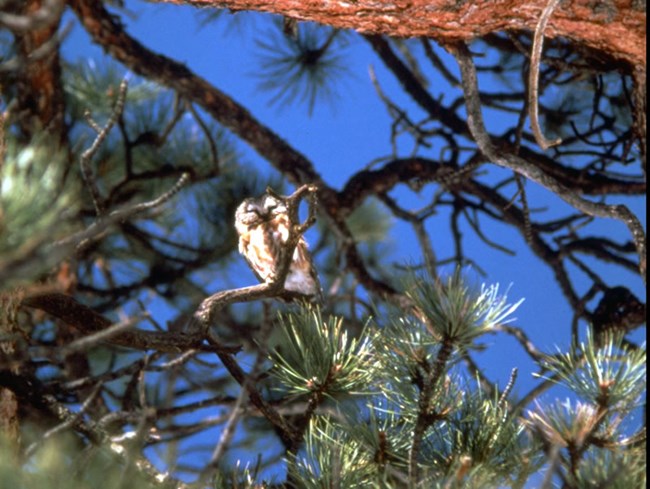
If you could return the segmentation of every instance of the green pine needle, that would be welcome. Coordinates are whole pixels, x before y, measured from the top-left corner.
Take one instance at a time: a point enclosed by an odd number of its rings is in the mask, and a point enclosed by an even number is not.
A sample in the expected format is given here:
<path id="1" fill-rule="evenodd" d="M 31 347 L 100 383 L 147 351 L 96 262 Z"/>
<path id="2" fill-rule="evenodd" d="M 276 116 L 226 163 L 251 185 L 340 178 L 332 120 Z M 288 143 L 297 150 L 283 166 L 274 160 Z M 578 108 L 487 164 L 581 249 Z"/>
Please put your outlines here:
<path id="1" fill-rule="evenodd" d="M 453 275 L 449 276 L 444 283 L 441 279 L 413 275 L 407 282 L 407 295 L 420 313 L 419 318 L 435 338 L 462 348 L 469 347 L 476 338 L 491 330 L 497 325 L 512 321 L 511 316 L 524 300 L 522 299 L 513 304 L 507 303 L 507 293 L 499 294 L 499 284 L 488 285 L 482 284 L 479 291 L 473 290 L 462 276 L 458 269 Z"/>
<path id="2" fill-rule="evenodd" d="M 358 339 L 350 337 L 344 327 L 342 318 L 334 317 L 323 317 L 319 308 L 305 305 L 296 313 L 291 313 L 281 316 L 279 346 L 272 355 L 275 366 L 273 373 L 292 393 L 299 394 L 318 392 L 330 397 L 339 394 L 360 394 L 368 392 L 368 385 L 372 383 L 377 364 L 374 351 L 374 335 L 366 327 Z"/>
<path id="3" fill-rule="evenodd" d="M 555 356 L 550 357 L 543 363 L 546 369 L 557 378 L 548 375 L 548 379 L 565 385 L 588 402 L 606 408 L 627 411 L 636 407 L 640 395 L 646 390 L 646 351 L 645 346 L 633 349 L 624 346 L 620 335 L 608 335 L 603 344 L 597 343 L 592 332 L 588 331 L 586 341 L 581 343 L 578 351 L 562 353 L 559 349 Z"/>

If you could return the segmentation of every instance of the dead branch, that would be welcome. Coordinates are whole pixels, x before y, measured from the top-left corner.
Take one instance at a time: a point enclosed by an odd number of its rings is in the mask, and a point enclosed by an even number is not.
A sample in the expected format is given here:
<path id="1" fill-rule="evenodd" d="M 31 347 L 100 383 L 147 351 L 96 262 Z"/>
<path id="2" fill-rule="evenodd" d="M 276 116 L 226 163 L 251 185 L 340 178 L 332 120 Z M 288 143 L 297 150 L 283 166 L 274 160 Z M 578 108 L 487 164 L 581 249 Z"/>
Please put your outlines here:
<path id="1" fill-rule="evenodd" d="M 485 156 L 494 163 L 504 167 L 509 168 L 548 189 L 569 204 L 588 215 L 618 219 L 629 229 L 635 243 L 639 257 L 639 269 L 641 276 L 645 278 L 646 264 L 646 238 L 644 229 L 636 216 L 624 204 L 610 205 L 592 202 L 584 199 L 538 168 L 517 155 L 503 151 L 499 151 L 486 131 L 482 116 L 482 112 L 478 92 L 478 84 L 475 67 L 468 49 L 463 45 L 456 45 L 452 50 L 460 66 L 468 116 L 468 125 L 475 141 Z"/>
<path id="2" fill-rule="evenodd" d="M 100 192 L 93 172 L 90 166 L 90 162 L 102 144 L 115 123 L 122 114 L 124 109 L 128 85 L 127 79 L 124 79 L 120 84 L 117 97 L 112 111 L 110 116 L 103 127 L 99 127 L 90 121 L 93 128 L 97 131 L 97 135 L 90 147 L 81 154 L 80 161 L 81 174 L 90 193 L 97 217 L 100 218 L 104 215 L 104 207 Z M 90 114 L 86 113 L 86 117 L 90 120 Z"/>
<path id="3" fill-rule="evenodd" d="M 541 15 L 535 31 L 530 64 L 528 90 L 528 98 L 529 116 L 531 125 L 537 144 L 544 150 L 557 145 L 563 141 L 559 138 L 554 140 L 547 140 L 544 136 L 539 124 L 539 73 L 544 35 L 544 31 L 553 11 L 562 0 L 549 0 Z"/>

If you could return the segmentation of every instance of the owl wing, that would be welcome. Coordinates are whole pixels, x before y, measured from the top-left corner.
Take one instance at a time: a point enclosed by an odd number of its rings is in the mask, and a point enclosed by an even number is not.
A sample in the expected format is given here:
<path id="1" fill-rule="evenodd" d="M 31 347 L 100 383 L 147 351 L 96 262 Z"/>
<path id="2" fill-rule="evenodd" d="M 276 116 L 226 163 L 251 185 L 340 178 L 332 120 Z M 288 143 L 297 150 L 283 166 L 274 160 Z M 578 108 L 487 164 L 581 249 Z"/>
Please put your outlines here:
<path id="1" fill-rule="evenodd" d="M 295 248 L 290 267 L 285 283 L 285 289 L 310 298 L 320 298 L 322 293 L 320 284 L 316 270 L 305 240 L 302 237 Z"/>

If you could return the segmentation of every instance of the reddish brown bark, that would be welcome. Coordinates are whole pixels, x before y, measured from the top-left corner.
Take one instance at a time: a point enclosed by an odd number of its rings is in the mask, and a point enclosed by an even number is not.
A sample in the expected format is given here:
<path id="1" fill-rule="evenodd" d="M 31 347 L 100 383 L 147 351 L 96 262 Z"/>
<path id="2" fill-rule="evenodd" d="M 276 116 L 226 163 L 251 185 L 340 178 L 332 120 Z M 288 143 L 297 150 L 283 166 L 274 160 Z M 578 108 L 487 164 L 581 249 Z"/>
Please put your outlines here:
<path id="1" fill-rule="evenodd" d="M 65 138 L 63 114 L 64 106 L 59 53 L 54 44 L 46 53 L 42 59 L 36 53 L 48 43 L 52 41 L 58 30 L 60 15 L 43 25 L 35 23 L 34 28 L 28 29 L 24 32 L 16 32 L 16 43 L 23 65 L 16 84 L 18 105 L 19 121 L 22 130 L 26 137 L 30 138 L 44 128 L 62 140 Z M 27 17 L 35 15 L 43 6 L 43 0 L 29 0 L 24 3 L 21 14 Z"/>
<path id="2" fill-rule="evenodd" d="M 401 37 L 425 36 L 441 42 L 475 39 L 494 32 L 509 31 L 534 30 L 547 0 L 392 0 L 343 0 L 339 1 L 323 0 L 163 0 L 169 3 L 189 4 L 227 8 L 234 12 L 248 10 L 274 13 L 305 21 L 313 21 L 339 28 L 352 29 L 365 33 L 382 34 Z M 646 24 L 645 3 L 632 0 L 614 0 L 606 2 L 595 2 L 591 0 L 563 1 L 552 15 L 545 33 L 547 37 L 564 37 L 584 46 L 607 54 L 614 59 L 636 65 L 646 65 Z"/>

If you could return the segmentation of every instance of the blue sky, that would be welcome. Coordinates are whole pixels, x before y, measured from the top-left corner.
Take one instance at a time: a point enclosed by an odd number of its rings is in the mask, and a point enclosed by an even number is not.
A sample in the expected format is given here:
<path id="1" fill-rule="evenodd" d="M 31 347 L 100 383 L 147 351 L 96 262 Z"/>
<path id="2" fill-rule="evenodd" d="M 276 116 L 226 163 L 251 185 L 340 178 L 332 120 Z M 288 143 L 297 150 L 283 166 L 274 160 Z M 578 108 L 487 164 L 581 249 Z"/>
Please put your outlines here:
<path id="1" fill-rule="evenodd" d="M 196 8 L 128 1 L 126 5 L 137 18 L 122 17 L 129 32 L 149 48 L 182 62 L 249 109 L 257 119 L 270 127 L 311 160 L 330 185 L 340 188 L 351 175 L 381 155 L 389 155 L 391 150 L 389 142 L 391 119 L 369 80 L 368 67 L 373 66 L 383 90 L 417 119 L 423 115 L 403 93 L 393 76 L 385 70 L 366 42 L 359 38 L 351 37 L 345 55 L 352 75 L 341 81 L 338 89 L 344 95 L 334 107 L 318 106 L 311 117 L 305 107 L 294 105 L 281 109 L 267 105 L 270 95 L 257 89 L 259 80 L 252 76 L 257 62 L 254 39 L 270 27 L 265 20 L 240 13 L 226 16 L 214 25 L 199 27 L 196 21 Z M 477 239 L 469 228 L 463 230 L 467 252 L 489 275 L 481 279 L 489 283 L 499 282 L 504 291 L 510 284 L 509 297 L 513 303 L 523 297 L 525 301 L 516 313 L 517 323 L 542 350 L 553 351 L 556 345 L 564 347 L 570 342 L 571 310 L 553 277 L 551 270 L 529 251 L 521 236 L 504 224 L 485 221 L 485 231 L 491 238 L 517 251 L 514 257 L 492 250 Z M 532 378 L 532 363 L 515 341 L 503 334 L 486 336 L 481 342 L 494 346 L 475 355 L 488 377 L 504 386 L 513 367 L 521 367 L 515 391 L 525 393 L 538 382 Z M 389 244 L 394 262 L 407 263 L 416 260 L 419 254 L 412 231 L 403 224 L 395 223 Z M 73 61 L 92 57 L 99 63 L 103 56 L 98 48 L 91 46 L 82 28 L 77 25 L 65 42 L 64 53 Z M 447 216 L 442 211 L 427 226 L 439 258 L 451 256 L 453 249 Z M 551 206 L 560 214 L 571 209 L 545 190 L 529 182 L 527 188 L 531 207 Z M 645 296 L 641 279 L 611 266 L 603 275 L 614 285 L 626 285 L 639 297 Z M 608 221 L 597 224 L 600 234 L 620 239 L 627 236 L 628 230 L 619 222 Z M 420 195 L 401 187 L 397 192 L 414 208 L 424 205 L 432 190 Z M 456 97 L 459 92 L 445 93 L 448 86 L 430 72 L 433 96 Z M 487 129 L 510 127 L 513 121 L 492 117 L 486 112 Z M 268 168 L 268 164 L 242 144 L 247 157 L 261 167 Z M 237 36 L 228 31 L 225 24 L 231 19 L 244 18 L 234 29 L 241 29 Z M 241 285 L 254 282 L 254 276 L 244 274 Z M 490 80 L 480 78 L 481 85 L 489 88 Z M 448 66 L 457 73 L 456 64 L 452 59 Z M 635 203 L 632 209 L 638 213 L 641 203 Z M 426 156 L 436 158 L 437 149 Z M 637 339 L 646 334 L 639 332 L 635 335 Z M 496 175 L 502 170 L 491 169 Z M 440 55 L 450 60 L 441 50 Z M 641 215 L 645 224 L 645 211 Z"/>

